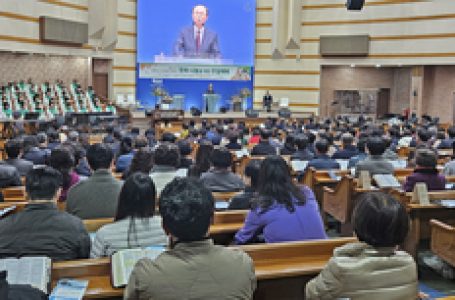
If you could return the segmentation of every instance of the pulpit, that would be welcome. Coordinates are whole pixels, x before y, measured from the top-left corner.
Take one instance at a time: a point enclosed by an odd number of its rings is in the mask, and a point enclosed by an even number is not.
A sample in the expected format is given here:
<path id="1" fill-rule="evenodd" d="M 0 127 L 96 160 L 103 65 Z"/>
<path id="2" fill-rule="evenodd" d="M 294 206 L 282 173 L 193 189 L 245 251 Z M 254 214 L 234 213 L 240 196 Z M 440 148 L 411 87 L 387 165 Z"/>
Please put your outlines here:
<path id="1" fill-rule="evenodd" d="M 217 113 L 219 110 L 219 104 L 221 97 L 219 94 L 203 94 L 203 106 L 202 111 L 209 113 Z"/>

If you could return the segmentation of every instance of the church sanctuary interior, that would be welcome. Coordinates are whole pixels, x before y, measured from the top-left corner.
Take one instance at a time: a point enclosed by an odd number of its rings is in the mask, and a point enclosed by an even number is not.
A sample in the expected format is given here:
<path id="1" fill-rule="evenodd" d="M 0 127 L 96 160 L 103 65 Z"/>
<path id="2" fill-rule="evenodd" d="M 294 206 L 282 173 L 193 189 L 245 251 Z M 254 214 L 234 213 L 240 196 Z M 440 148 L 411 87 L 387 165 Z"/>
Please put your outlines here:
<path id="1" fill-rule="evenodd" d="M 455 300 L 455 0 L 0 0 L 0 300 L 84 299 L 169 300 L 181 299 L 328 300 L 430 299 Z"/>

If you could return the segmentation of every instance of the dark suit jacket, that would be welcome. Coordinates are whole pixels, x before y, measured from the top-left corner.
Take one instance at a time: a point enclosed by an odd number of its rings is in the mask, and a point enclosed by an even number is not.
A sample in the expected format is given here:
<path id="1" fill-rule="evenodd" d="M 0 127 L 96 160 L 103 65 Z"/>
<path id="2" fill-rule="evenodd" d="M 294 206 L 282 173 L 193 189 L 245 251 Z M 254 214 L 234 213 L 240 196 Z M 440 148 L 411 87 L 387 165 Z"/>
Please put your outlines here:
<path id="1" fill-rule="evenodd" d="M 242 149 L 242 146 L 238 143 L 228 143 L 227 145 L 226 143 L 226 148 L 230 150 L 238 150 Z"/>
<path id="2" fill-rule="evenodd" d="M 81 220 L 64 212 L 58 211 L 56 205 L 52 203 L 33 203 L 27 205 L 23 211 L 11 215 L 1 220 L 0 221 L 0 257 L 17 257 L 26 255 L 31 256 L 48 256 L 56 261 L 89 258 L 90 246 L 90 238 Z"/>
<path id="3" fill-rule="evenodd" d="M 34 147 L 30 149 L 30 150 L 23 154 L 22 158 L 26 160 L 30 161 L 35 165 L 43 165 L 46 163 L 47 155 L 46 151 L 43 150 L 38 148 L 39 147 Z"/>
<path id="4" fill-rule="evenodd" d="M 33 170 L 33 163 L 23 159 L 18 158 L 14 159 L 7 159 L 5 160 L 6 164 L 7 164 L 16 168 L 21 176 L 25 176 L 32 168 Z"/>
<path id="5" fill-rule="evenodd" d="M 268 106 L 272 105 L 273 101 L 273 96 L 271 95 L 264 95 L 263 98 L 263 106 Z"/>
<path id="6" fill-rule="evenodd" d="M 21 186 L 22 184 L 21 180 L 20 175 L 16 168 L 12 166 L 8 165 L 4 163 L 0 163 L 0 188 L 2 188 L 14 186 Z"/>
<path id="7" fill-rule="evenodd" d="M 174 55 L 177 56 L 191 57 L 210 58 L 220 58 L 221 55 L 218 43 L 218 34 L 205 27 L 199 51 L 197 51 L 196 47 L 196 43 L 194 33 L 194 26 L 189 26 L 182 29 L 176 42 L 174 46 Z"/>
<path id="8" fill-rule="evenodd" d="M 291 160 L 295 160 L 308 161 L 313 159 L 314 157 L 313 153 L 312 153 L 307 149 L 303 149 L 305 150 L 298 150 L 292 155 L 291 156 Z"/>
<path id="9" fill-rule="evenodd" d="M 336 151 L 332 156 L 333 159 L 349 159 L 358 154 L 358 150 L 355 146 L 351 145 L 343 149 Z"/>
<path id="10" fill-rule="evenodd" d="M 255 146 L 254 147 L 252 150 L 251 155 L 276 155 L 276 148 L 272 146 L 269 142 L 265 142 L 261 141 L 260 143 Z"/>
<path id="11" fill-rule="evenodd" d="M 317 170 L 325 170 L 336 169 L 340 169 L 340 165 L 336 161 L 332 159 L 327 155 L 318 155 L 317 157 L 308 162 L 307 168 L 312 167 L 313 167 Z"/>
<path id="12" fill-rule="evenodd" d="M 442 140 L 440 144 L 438 145 L 438 149 L 452 149 L 452 145 L 455 140 L 450 138 Z"/>

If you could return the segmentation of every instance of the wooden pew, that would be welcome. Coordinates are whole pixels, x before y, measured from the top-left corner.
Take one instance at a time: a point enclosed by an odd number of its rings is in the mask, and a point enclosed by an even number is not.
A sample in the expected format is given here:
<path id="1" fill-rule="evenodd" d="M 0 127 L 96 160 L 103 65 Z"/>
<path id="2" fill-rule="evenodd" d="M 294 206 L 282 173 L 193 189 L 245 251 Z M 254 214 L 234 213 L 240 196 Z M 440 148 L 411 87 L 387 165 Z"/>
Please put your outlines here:
<path id="1" fill-rule="evenodd" d="M 213 222 L 209 230 L 209 235 L 215 242 L 217 244 L 227 245 L 231 243 L 236 232 L 243 227 L 244 223 L 248 210 L 235 210 L 229 211 L 215 212 Z M 112 218 L 100 218 L 98 219 L 83 220 L 84 225 L 88 232 L 95 232 L 104 225 L 112 223 L 115 220 Z"/>
<path id="2" fill-rule="evenodd" d="M 25 193 L 25 188 L 22 186 L 18 186 L 20 187 L 13 187 L 3 188 L 1 191 L 3 195 L 5 203 L 6 202 L 10 202 L 25 201 L 26 196 Z"/>
<path id="3" fill-rule="evenodd" d="M 16 208 L 13 213 L 22 211 L 28 203 L 27 201 L 23 200 L 24 201 L 5 202 L 0 202 L 0 210 L 4 209 L 9 207 L 16 206 Z M 57 204 L 57 208 L 61 211 L 65 211 L 66 205 L 66 203 L 64 202 L 58 202 Z"/>
<path id="4" fill-rule="evenodd" d="M 416 258 L 418 246 L 421 240 L 429 239 L 431 235 L 430 220 L 435 219 L 450 223 L 455 222 L 455 215 L 453 209 L 446 208 L 435 204 L 424 205 L 412 203 L 411 202 L 413 192 L 407 192 L 391 190 L 391 195 L 393 196 L 406 206 L 409 215 L 411 220 L 411 225 L 409 234 L 403 246 L 405 250 Z M 433 191 L 428 193 L 430 200 L 455 199 L 455 190 L 449 190 L 445 191 Z"/>
<path id="5" fill-rule="evenodd" d="M 314 192 L 315 196 L 319 203 L 322 203 L 323 199 L 323 191 L 324 187 L 334 187 L 341 181 L 336 179 L 331 178 L 328 170 L 315 170 L 312 166 L 305 171 L 303 178 L 301 182 L 310 188 Z M 351 172 L 348 170 L 333 170 L 337 176 L 342 176 L 347 175 Z"/>
<path id="6" fill-rule="evenodd" d="M 88 233 L 89 232 L 90 233 L 95 232 L 103 226 L 114 222 L 114 218 L 99 218 L 97 219 L 91 219 L 83 220 L 83 223 Z"/>
<path id="7" fill-rule="evenodd" d="M 113 172 L 112 174 L 114 178 L 116 178 L 118 180 L 124 180 L 122 179 L 123 173 L 119 172 Z"/>
<path id="8" fill-rule="evenodd" d="M 303 299 L 304 289 L 305 284 L 319 273 L 331 257 L 335 248 L 351 242 L 356 242 L 355 238 L 336 239 L 287 243 L 249 245 L 239 247 L 252 257 L 255 267 L 255 271 L 258 281 L 258 285 L 254 296 L 255 300 L 288 299 Z M 112 288 L 110 277 L 110 262 L 108 257 L 98 259 L 92 259 L 58 262 L 53 263 L 52 270 L 53 287 L 60 278 L 72 278 L 90 281 L 84 299 L 108 299 L 112 297 L 122 297 L 123 289 Z"/>
<path id="9" fill-rule="evenodd" d="M 431 232 L 431 249 L 433 253 L 434 253 L 453 266 L 455 266 L 455 229 L 454 227 L 434 219 L 430 220 Z"/>
<path id="10" fill-rule="evenodd" d="M 344 175 L 339 184 L 333 189 L 328 187 L 324 187 L 323 195 L 322 210 L 329 214 L 341 223 L 341 236 L 352 236 L 353 230 L 351 222 L 352 214 L 356 204 L 356 200 L 360 194 L 367 192 L 378 191 L 377 188 L 366 189 L 357 187 L 357 181 L 351 175 Z"/>

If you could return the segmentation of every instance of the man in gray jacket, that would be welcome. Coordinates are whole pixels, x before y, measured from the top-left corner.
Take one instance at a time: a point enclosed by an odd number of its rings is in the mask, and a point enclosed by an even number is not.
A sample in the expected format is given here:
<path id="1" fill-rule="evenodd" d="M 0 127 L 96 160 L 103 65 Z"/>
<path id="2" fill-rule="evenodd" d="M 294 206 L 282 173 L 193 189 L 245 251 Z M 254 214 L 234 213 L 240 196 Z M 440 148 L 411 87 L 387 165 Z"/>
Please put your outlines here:
<path id="1" fill-rule="evenodd" d="M 212 165 L 212 169 L 207 172 L 202 174 L 201 179 L 206 188 L 214 192 L 229 192 L 243 190 L 245 186 L 243 180 L 237 175 L 233 173 L 230 169 L 232 165 L 232 154 L 225 147 L 220 149 L 216 149 L 212 152 L 211 161 Z"/>
<path id="2" fill-rule="evenodd" d="M 383 155 L 386 149 L 386 142 L 380 137 L 376 136 L 368 139 L 367 144 L 367 148 L 369 155 L 366 159 L 358 163 L 355 171 L 356 177 L 359 177 L 361 171 L 368 171 L 371 176 L 378 174 L 394 174 L 394 168 L 392 164 L 388 160 L 383 157 Z"/>
<path id="3" fill-rule="evenodd" d="M 162 191 L 159 204 L 163 227 L 170 239 L 170 250 L 166 251 L 153 261 L 149 259 L 141 259 L 135 266 L 130 277 L 125 293 L 125 299 L 145 300 L 152 299 L 158 300 L 191 299 L 209 300 L 238 299 L 252 299 L 253 293 L 256 287 L 256 279 L 252 260 L 247 254 L 240 250 L 236 250 L 214 245 L 212 240 L 207 238 L 209 227 L 214 215 L 214 200 L 212 194 L 195 178 L 175 178 Z"/>
<path id="4" fill-rule="evenodd" d="M 26 178 L 26 191 L 27 197 L 30 201 L 22 212 L 15 213 L 10 216 L 0 220 L 0 258 L 7 257 L 36 256 L 47 256 L 54 260 L 70 260 L 84 258 L 88 258 L 90 250 L 90 238 L 81 220 L 67 213 L 56 210 L 56 202 L 59 197 L 62 177 L 58 171 L 49 167 L 40 167 L 30 171 Z"/>
<path id="5" fill-rule="evenodd" d="M 113 159 L 113 153 L 109 146 L 105 144 L 95 144 L 90 146 L 87 152 L 87 158 L 90 168 L 94 171 L 93 175 L 86 180 L 80 182 L 68 191 L 66 211 L 83 219 L 90 219 L 114 217 L 117 209 L 118 197 L 122 186 L 122 182 L 114 178 L 111 172 L 111 168 Z"/>

